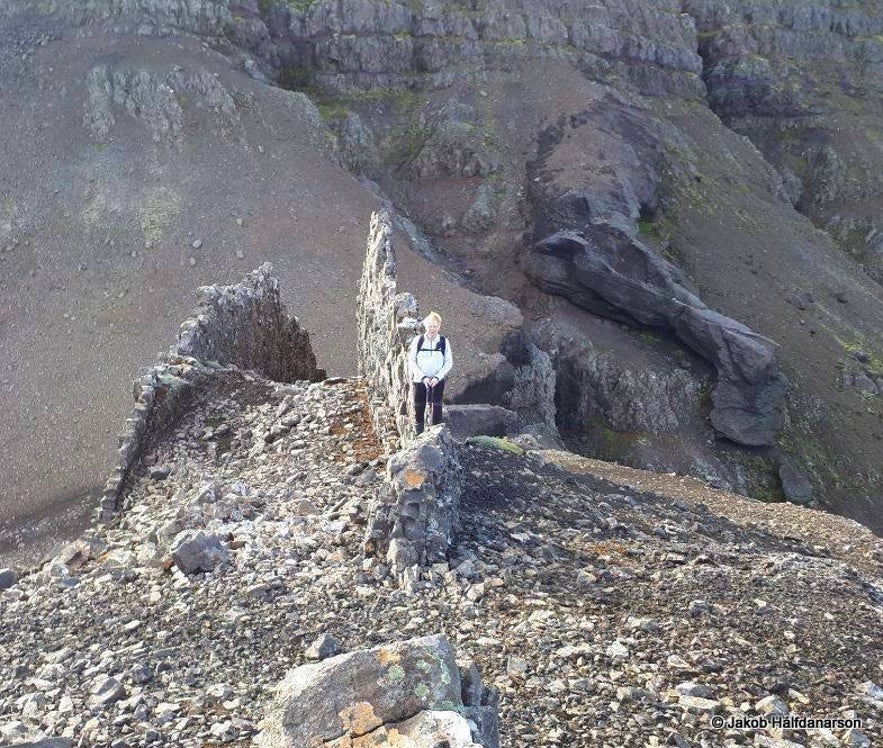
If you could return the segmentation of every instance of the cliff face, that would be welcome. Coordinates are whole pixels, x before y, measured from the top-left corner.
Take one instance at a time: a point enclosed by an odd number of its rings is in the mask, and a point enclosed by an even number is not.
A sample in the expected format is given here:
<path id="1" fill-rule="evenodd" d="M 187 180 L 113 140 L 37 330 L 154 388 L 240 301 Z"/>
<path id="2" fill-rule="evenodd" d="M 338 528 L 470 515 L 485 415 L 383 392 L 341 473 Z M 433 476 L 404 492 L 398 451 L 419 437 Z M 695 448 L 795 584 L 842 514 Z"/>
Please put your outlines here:
<path id="1" fill-rule="evenodd" d="M 729 127 L 750 137 L 764 155 L 781 172 L 793 203 L 879 282 L 883 252 L 878 206 L 883 192 L 883 177 L 879 134 L 881 79 L 883 58 L 883 6 L 878 2 L 810 5 L 790 2 L 722 4 L 710 2 L 687 2 L 686 9 L 696 20 L 709 104 Z"/>
<path id="2" fill-rule="evenodd" d="M 431 306 L 440 306 L 453 341 L 475 341 L 453 395 L 459 402 L 491 401 L 535 415 L 557 411 L 557 427 L 576 449 L 641 466 L 683 471 L 752 495 L 817 503 L 879 527 L 883 298 L 874 267 L 880 241 L 880 3 L 714 2 L 418 2 L 172 2 L 99 0 L 88 4 L 49 2 L 27 15 L 12 2 L 2 6 L 4 22 L 19 46 L 3 60 L 24 87 L 77 93 L 77 124 L 93 149 L 152 142 L 152 174 L 176 172 L 172 153 L 209 155 L 218 168 L 206 181 L 194 157 L 179 183 L 243 186 L 239 202 L 255 206 L 250 245 L 274 258 L 284 282 L 303 282 L 302 266 L 354 288 L 367 206 L 388 198 L 400 212 L 395 241 L 402 245 L 400 279 Z M 195 240 L 179 228 L 192 200 L 157 183 L 140 222 L 145 238 L 163 252 L 170 234 L 186 248 Z M 81 201 L 85 218 L 106 227 L 117 195 L 145 176 L 116 169 L 113 190 L 101 189 L 108 156 L 80 151 L 97 180 L 93 202 Z M 148 63 L 144 50 L 184 50 L 190 44 L 223 72 L 220 77 Z M 45 72 L 30 84 L 26 65 L 43 72 L 69 45 L 95 45 L 96 56 L 63 83 Z M 9 212 L 7 238 L 25 247 L 36 212 L 21 200 Z M 525 387 L 525 365 L 537 351 L 554 367 L 557 387 Z M 345 335 L 313 323 L 315 347 L 341 357 L 355 349 Z M 296 231 L 305 255 L 280 266 L 281 236 Z M 214 142 L 241 145 L 256 164 L 212 153 Z M 307 323 L 321 319 L 315 283 L 308 286 Z M 117 45 L 118 55 L 98 56 L 98 39 Z M 286 153 L 270 167 L 253 154 Z M 320 231 L 314 239 L 302 234 L 305 221 Z M 299 187 L 282 195 L 287 174 Z M 347 181 L 337 162 L 361 178 Z M 198 256 L 213 271 L 226 265 Z M 298 94 L 262 86 L 270 80 Z"/>

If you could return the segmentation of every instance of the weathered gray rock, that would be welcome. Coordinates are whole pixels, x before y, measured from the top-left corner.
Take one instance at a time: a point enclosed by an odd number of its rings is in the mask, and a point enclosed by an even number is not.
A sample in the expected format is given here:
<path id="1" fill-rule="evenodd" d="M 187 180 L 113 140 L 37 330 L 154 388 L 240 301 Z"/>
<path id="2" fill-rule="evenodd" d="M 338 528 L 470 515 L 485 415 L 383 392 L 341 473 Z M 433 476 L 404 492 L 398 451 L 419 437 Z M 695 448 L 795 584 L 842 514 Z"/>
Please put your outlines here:
<path id="1" fill-rule="evenodd" d="M 460 673 L 449 643 L 443 636 L 435 635 L 337 656 L 317 664 L 305 665 L 290 671 L 276 688 L 277 696 L 267 710 L 262 732 L 255 743 L 262 748 L 304 748 L 323 745 L 375 745 L 358 741 L 369 734 L 384 738 L 378 745 L 385 745 L 386 731 L 400 729 L 415 741 L 407 745 L 431 747 L 449 739 L 452 746 L 472 746 L 467 723 L 455 712 L 463 707 Z M 429 742 L 421 731 L 428 726 L 435 742 Z M 460 718 L 434 715 L 438 710 L 455 715 Z"/>
<path id="2" fill-rule="evenodd" d="M 781 460 L 778 472 L 785 498 L 797 504 L 805 504 L 813 501 L 813 487 L 805 471 L 801 469 L 795 460 L 789 457 L 785 457 Z"/>
<path id="3" fill-rule="evenodd" d="M 787 0 L 760 7 L 742 2 L 728 5 L 708 0 L 690 0 L 683 7 L 695 20 L 699 38 L 699 51 L 705 61 L 704 77 L 710 106 L 734 130 L 749 137 L 769 162 L 777 167 L 794 205 L 833 237 L 853 258 L 864 264 L 869 275 L 880 283 L 879 254 L 881 223 L 878 211 L 867 211 L 866 205 L 879 202 L 883 192 L 881 151 L 873 145 L 880 112 L 881 55 L 879 38 L 883 27 L 878 5 L 870 4 L 843 6 L 836 3 L 803 4 Z M 841 115 L 845 108 L 861 115 L 845 123 Z M 837 104 L 833 102 L 830 92 L 836 90 Z"/>
<path id="4" fill-rule="evenodd" d="M 300 66 L 309 58 L 316 83 L 337 90 L 377 86 L 401 89 L 417 82 L 436 87 L 459 82 L 480 82 L 484 70 L 506 70 L 544 60 L 572 59 L 592 68 L 612 69 L 649 90 L 679 90 L 695 92 L 702 62 L 695 51 L 693 20 L 681 13 L 679 4 L 666 2 L 650 15 L 637 0 L 620 3 L 604 0 L 592 6 L 591 14 L 577 0 L 527 7 L 520 1 L 497 2 L 478 15 L 456 4 L 411 5 L 404 0 L 397 0 L 380 6 L 352 3 L 342 9 L 330 3 L 315 3 L 302 7 L 275 2 L 262 5 L 260 18 L 235 15 L 226 25 L 234 42 L 258 55 L 285 65 Z M 181 13 L 188 25 L 195 25 L 195 11 Z M 330 28 L 337 36 L 327 36 Z"/>
<path id="5" fill-rule="evenodd" d="M 414 557 L 421 566 L 446 560 L 447 551 L 459 521 L 459 506 L 461 487 L 461 471 L 457 457 L 456 445 L 447 426 L 430 427 L 409 446 L 392 457 L 387 464 L 387 483 L 370 515 L 365 544 L 366 555 L 386 558 L 395 571 L 401 573 L 406 561 Z"/>
<path id="6" fill-rule="evenodd" d="M 6 568 L 4 569 L 0 569 L 0 590 L 4 590 L 13 586 L 17 580 L 17 576 L 13 569 Z"/>
<path id="7" fill-rule="evenodd" d="M 272 379 L 283 382 L 302 380 L 318 381 L 325 378 L 325 370 L 317 368 L 308 333 L 301 328 L 297 318 L 288 315 L 280 300 L 278 281 L 272 274 L 272 264 L 265 263 L 238 284 L 230 286 L 209 286 L 199 289 L 199 304 L 192 317 L 181 325 L 177 343 L 172 350 L 173 355 L 193 357 L 203 362 L 212 361 L 245 369 L 253 369 Z"/>
<path id="8" fill-rule="evenodd" d="M 93 708 L 103 708 L 122 699 L 126 698 L 127 694 L 125 687 L 115 678 L 104 675 L 96 676 L 91 689 L 91 695 L 89 699 L 89 706 Z"/>
<path id="9" fill-rule="evenodd" d="M 385 210 L 372 215 L 358 297 L 357 320 L 359 337 L 358 372 L 371 383 L 375 400 L 372 404 L 372 414 L 377 431 L 390 450 L 394 451 L 403 443 L 414 437 L 415 420 L 410 392 L 410 375 L 407 359 L 407 345 L 420 328 L 416 299 L 411 294 L 397 293 L 396 262 L 392 246 L 392 226 L 390 214 Z"/>
<path id="10" fill-rule="evenodd" d="M 379 726 L 369 734 L 353 738 L 346 736 L 321 744 L 330 748 L 372 748 L 376 746 L 408 746 L 408 748 L 435 748 L 440 745 L 449 748 L 479 748 L 487 744 L 473 742 L 471 729 L 466 719 L 456 712 L 445 711 L 425 710 L 404 721 Z"/>
<path id="11" fill-rule="evenodd" d="M 557 384 L 556 369 L 549 354 L 542 350 L 522 333 L 509 336 L 504 349 L 507 361 L 514 367 L 514 381 L 511 389 L 504 401 L 510 409 L 518 413 L 521 421 L 547 432 L 554 439 L 558 438 L 555 398 Z"/>
<path id="12" fill-rule="evenodd" d="M 183 530 L 176 535 L 171 547 L 171 555 L 178 568 L 185 573 L 205 572 L 213 570 L 216 566 L 229 558 L 229 552 L 221 543 L 217 535 L 198 530 Z"/>
<path id="13" fill-rule="evenodd" d="M 339 644 L 335 638 L 329 634 L 324 633 L 314 640 L 310 645 L 305 652 L 305 657 L 309 660 L 325 660 L 340 653 L 341 649 Z"/>
<path id="14" fill-rule="evenodd" d="M 495 155 L 487 143 L 475 137 L 476 129 L 481 126 L 481 118 L 472 106 L 461 102 L 446 102 L 437 107 L 428 108 L 420 114 L 420 128 L 429 134 L 421 145 L 419 151 L 407 165 L 408 176 L 412 179 L 429 179 L 445 176 L 463 178 L 488 176 L 499 169 Z M 464 224 L 478 218 L 479 207 L 472 219 L 464 219 Z M 486 211 L 486 217 L 493 221 L 492 211 Z M 490 208 L 489 200 L 486 205 Z"/>
<path id="15" fill-rule="evenodd" d="M 609 428 L 621 432 L 671 433 L 688 426 L 691 418 L 698 419 L 702 381 L 684 368 L 658 366 L 650 371 L 632 366 L 609 353 L 598 351 L 586 335 L 586 340 L 561 341 L 555 356 L 556 389 L 562 402 L 568 405 L 558 413 L 559 427 L 565 431 L 585 431 L 585 424 L 600 421 Z"/>
<path id="16" fill-rule="evenodd" d="M 191 103 L 204 107 L 214 115 L 216 128 L 223 132 L 233 130 L 239 122 L 239 112 L 233 97 L 217 77 L 204 70 L 188 71 L 176 66 L 174 70 L 161 74 L 145 69 L 128 69 L 111 65 L 100 65 L 92 69 L 86 76 L 87 101 L 83 124 L 98 141 L 105 141 L 116 121 L 116 117 L 125 113 L 138 119 L 149 132 L 152 140 L 157 143 L 166 141 L 180 145 L 184 136 L 184 112 L 181 105 L 181 94 L 185 92 Z M 194 248 L 201 247 L 202 241 L 193 244 Z"/>
<path id="17" fill-rule="evenodd" d="M 470 233 L 477 233 L 489 229 L 494 225 L 497 214 L 493 204 L 494 200 L 494 191 L 491 185 L 483 184 L 479 189 L 476 199 L 469 207 L 463 217 L 462 222 L 463 229 Z"/>
<path id="18" fill-rule="evenodd" d="M 340 154 L 344 165 L 351 171 L 358 174 L 363 173 L 372 173 L 378 166 L 380 158 L 374 136 L 371 130 L 357 114 L 350 112 L 341 120 L 331 123 L 338 138 Z"/>
<path id="19" fill-rule="evenodd" d="M 120 492 L 133 467 L 154 439 L 175 424 L 195 395 L 213 382 L 221 365 L 252 369 L 278 381 L 317 380 L 325 378 L 325 371 L 317 367 L 307 332 L 301 328 L 296 318 L 289 316 L 280 299 L 278 281 L 272 274 L 272 265 L 265 263 L 238 284 L 229 286 L 208 286 L 200 289 L 200 302 L 193 315 L 181 325 L 176 344 L 172 346 L 166 359 L 145 372 L 133 383 L 133 393 L 136 403 L 132 416 L 126 420 L 126 430 L 119 436 L 118 463 L 106 483 L 100 511 L 102 519 L 110 519 L 119 509 Z M 153 466 L 150 474 L 164 480 L 170 472 L 170 466 Z"/>

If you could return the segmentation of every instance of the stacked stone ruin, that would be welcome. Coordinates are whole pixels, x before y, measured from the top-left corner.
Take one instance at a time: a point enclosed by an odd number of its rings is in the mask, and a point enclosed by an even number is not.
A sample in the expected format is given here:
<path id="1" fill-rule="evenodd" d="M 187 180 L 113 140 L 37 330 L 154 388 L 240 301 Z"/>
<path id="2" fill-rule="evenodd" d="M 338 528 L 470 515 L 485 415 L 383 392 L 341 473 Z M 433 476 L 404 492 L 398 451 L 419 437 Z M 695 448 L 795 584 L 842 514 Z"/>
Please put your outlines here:
<path id="1" fill-rule="evenodd" d="M 445 424 L 429 429 L 418 437 L 415 433 L 407 352 L 412 337 L 420 332 L 417 301 L 410 293 L 398 293 L 392 239 L 393 227 L 389 212 L 382 211 L 372 215 L 358 303 L 360 370 L 374 392 L 372 411 L 378 431 L 385 443 L 400 446 L 388 462 L 385 483 L 370 517 L 365 546 L 366 555 L 383 558 L 406 587 L 418 582 L 420 568 L 444 561 L 457 525 L 460 495 L 460 469 L 454 440 Z"/>
<path id="2" fill-rule="evenodd" d="M 406 352 L 412 337 L 421 331 L 417 300 L 409 293 L 398 293 L 390 214 L 381 211 L 372 217 L 358 299 L 359 373 L 368 383 L 374 429 L 389 454 L 385 478 L 370 514 L 364 545 L 365 556 L 383 558 L 406 591 L 420 583 L 422 568 L 445 561 L 458 521 L 462 476 L 455 441 L 444 423 L 416 436 Z M 451 647 L 443 637 L 431 637 L 340 655 L 320 664 L 294 669 L 279 686 L 279 700 L 269 707 L 261 746 L 332 745 L 336 746 L 405 745 L 417 747 L 444 744 L 456 748 L 490 748 L 498 745 L 496 692 L 483 686 L 474 664 L 455 661 Z M 135 408 L 120 439 L 119 461 L 106 486 L 98 516 L 106 521 L 122 510 L 128 478 L 148 449 L 174 426 L 200 392 L 206 391 L 217 375 L 237 369 L 250 370 L 265 378 L 287 382 L 324 380 L 326 371 L 318 367 L 308 334 L 282 305 L 271 265 L 266 262 L 237 285 L 201 287 L 197 310 L 181 326 L 176 344 L 134 383 Z M 338 705 L 323 721 L 319 710 L 299 708 L 305 704 Z M 401 683 L 413 686 L 406 694 Z"/>
<path id="3" fill-rule="evenodd" d="M 133 394 L 136 404 L 119 439 L 117 463 L 106 483 L 98 512 L 99 519 L 108 520 L 122 508 L 120 503 L 130 472 L 150 445 L 168 431 L 191 403 L 195 394 L 204 389 L 218 372 L 231 368 L 252 369 L 269 378 L 289 382 L 299 380 L 317 381 L 325 378 L 325 371 L 317 367 L 307 331 L 301 328 L 297 319 L 288 315 L 280 300 L 278 281 L 272 274 L 272 264 L 264 263 L 238 284 L 229 286 L 209 286 L 199 289 L 199 303 L 192 316 L 181 325 L 177 341 L 168 352 L 160 355 L 160 361 L 134 381 Z"/>

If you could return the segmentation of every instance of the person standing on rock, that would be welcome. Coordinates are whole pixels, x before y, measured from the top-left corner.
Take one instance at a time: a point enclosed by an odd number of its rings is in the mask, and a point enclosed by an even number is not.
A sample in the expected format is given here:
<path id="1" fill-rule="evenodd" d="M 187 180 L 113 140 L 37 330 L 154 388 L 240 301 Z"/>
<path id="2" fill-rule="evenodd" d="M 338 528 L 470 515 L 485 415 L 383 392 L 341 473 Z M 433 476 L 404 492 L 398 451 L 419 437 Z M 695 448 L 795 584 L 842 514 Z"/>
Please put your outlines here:
<path id="1" fill-rule="evenodd" d="M 408 358 L 412 375 L 417 434 L 423 433 L 426 406 L 428 401 L 432 404 L 432 426 L 442 421 L 442 401 L 445 379 L 452 367 L 452 354 L 450 344 L 446 337 L 440 335 L 441 316 L 433 310 L 423 321 L 425 333 L 414 338 L 410 345 Z"/>

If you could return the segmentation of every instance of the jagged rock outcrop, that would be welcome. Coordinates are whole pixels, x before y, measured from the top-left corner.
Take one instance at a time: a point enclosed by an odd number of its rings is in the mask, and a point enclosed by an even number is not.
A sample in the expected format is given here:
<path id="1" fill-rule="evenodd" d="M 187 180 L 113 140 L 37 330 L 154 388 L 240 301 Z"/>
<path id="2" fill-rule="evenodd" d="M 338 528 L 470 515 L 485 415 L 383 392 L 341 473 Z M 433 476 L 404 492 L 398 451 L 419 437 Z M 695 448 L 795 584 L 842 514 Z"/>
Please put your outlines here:
<path id="1" fill-rule="evenodd" d="M 629 368 L 615 357 L 601 353 L 587 341 L 560 344 L 555 357 L 560 428 L 567 433 L 577 433 L 585 428 L 586 422 L 597 421 L 618 432 L 635 432 L 670 433 L 689 427 L 691 419 L 699 413 L 702 396 L 702 382 L 686 368 L 674 368 L 653 373 L 649 376 Z"/>
<path id="2" fill-rule="evenodd" d="M 701 62 L 690 44 L 694 32 L 692 20 L 673 2 L 659 3 L 651 14 L 641 2 L 598 2 L 588 14 L 577 0 L 545 5 L 515 0 L 490 2 L 478 13 L 456 3 L 424 3 L 418 6 L 401 0 L 380 5 L 351 2 L 343 6 L 321 0 L 304 8 L 272 2 L 262 6 L 263 29 L 256 25 L 254 17 L 233 22 L 233 39 L 258 51 L 266 59 L 309 71 L 321 85 L 338 89 L 401 86 L 416 82 L 436 87 L 466 80 L 481 80 L 487 71 L 504 70 L 535 59 L 565 59 L 589 71 L 611 70 L 629 77 L 647 87 L 671 87 L 696 91 Z"/>
<path id="3" fill-rule="evenodd" d="M 188 356 L 203 362 L 215 362 L 258 371 L 267 378 L 283 382 L 302 380 L 316 381 L 325 377 L 325 370 L 317 367 L 309 336 L 301 327 L 296 317 L 290 316 L 280 299 L 278 280 L 271 274 L 273 269 L 271 263 L 265 263 L 238 284 L 231 286 L 207 286 L 199 290 L 199 304 L 192 318 L 183 323 L 171 355 Z"/>
<path id="4" fill-rule="evenodd" d="M 116 466 L 106 483 L 99 511 L 102 518 L 109 519 L 120 507 L 120 498 L 128 477 L 149 446 L 172 427 L 191 403 L 195 394 L 211 386 L 219 372 L 238 368 L 255 370 L 268 377 L 286 381 L 322 379 L 326 373 L 317 367 L 307 332 L 301 328 L 296 318 L 289 316 L 279 297 L 278 280 L 271 275 L 272 266 L 267 262 L 236 285 L 203 287 L 199 290 L 200 302 L 191 318 L 182 323 L 176 344 L 172 346 L 162 362 L 154 366 L 134 382 L 135 409 L 119 439 Z"/>
<path id="5" fill-rule="evenodd" d="M 232 95 L 217 78 L 206 71 L 187 71 L 177 68 L 163 76 L 147 70 L 133 70 L 117 69 L 105 65 L 92 68 L 85 81 L 88 98 L 83 124 L 99 142 L 104 142 L 115 124 L 114 105 L 121 107 L 130 115 L 140 120 L 149 131 L 152 140 L 158 143 L 165 140 L 180 144 L 184 129 L 184 112 L 181 105 L 182 96 L 196 98 L 215 118 L 215 125 L 222 136 L 227 134 L 240 122 L 239 111 Z"/>
<path id="6" fill-rule="evenodd" d="M 738 322 L 709 309 L 680 282 L 679 273 L 672 265 L 652 252 L 634 237 L 612 226 L 605 226 L 602 230 L 560 231 L 540 241 L 524 262 L 526 272 L 545 290 L 563 295 L 583 307 L 601 314 L 671 331 L 690 348 L 714 364 L 718 373 L 718 381 L 712 395 L 713 406 L 710 416 L 715 429 L 722 435 L 739 443 L 753 446 L 772 445 L 782 422 L 783 398 L 787 389 L 787 381 L 777 365 L 774 344 Z"/>
<path id="7" fill-rule="evenodd" d="M 440 744 L 455 748 L 497 748 L 499 744 L 494 703 L 495 695 L 483 687 L 472 663 L 457 664 L 450 644 L 444 636 L 429 636 L 339 655 L 317 664 L 304 665 L 289 672 L 276 688 L 277 695 L 264 721 L 264 729 L 255 744 L 261 748 L 309 748 L 323 746 L 338 748 L 368 748 L 372 746 L 401 746 L 405 748 L 434 748 Z"/>
<path id="8" fill-rule="evenodd" d="M 535 60 L 565 60 L 594 74 L 618 74 L 649 90 L 678 90 L 701 94 L 701 61 L 694 49 L 694 21 L 672 0 L 656 4 L 651 13 L 640 0 L 603 0 L 587 10 L 577 0 L 539 5 L 521 0 L 496 0 L 483 7 L 481 14 L 455 3 L 422 3 L 418 6 L 402 0 L 379 4 L 351 0 L 343 5 L 325 0 L 300 4 L 252 1 L 233 7 L 227 1 L 194 0 L 157 3 L 153 0 L 99 0 L 84 6 L 50 0 L 44 9 L 79 24 L 109 19 L 143 33 L 163 34 L 175 30 L 226 38 L 293 82 L 310 76 L 321 85 L 339 90 L 385 87 L 403 88 L 417 82 L 435 87 L 482 79 L 488 71 L 502 71 Z M 257 74 L 253 60 L 249 68 Z"/>

